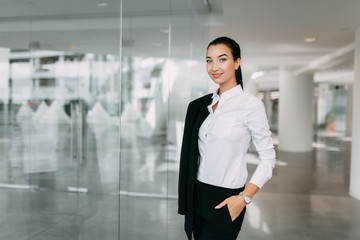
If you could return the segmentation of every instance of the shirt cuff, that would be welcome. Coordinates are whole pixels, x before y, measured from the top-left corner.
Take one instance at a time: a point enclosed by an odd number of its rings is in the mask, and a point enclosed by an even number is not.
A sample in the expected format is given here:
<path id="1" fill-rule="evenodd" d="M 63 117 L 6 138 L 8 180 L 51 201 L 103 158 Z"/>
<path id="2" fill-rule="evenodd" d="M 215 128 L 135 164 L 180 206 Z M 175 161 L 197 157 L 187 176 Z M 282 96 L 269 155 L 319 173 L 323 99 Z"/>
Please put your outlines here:
<path id="1" fill-rule="evenodd" d="M 255 172 L 250 181 L 250 183 L 254 184 L 261 189 L 266 182 L 271 178 L 271 177 L 272 176 L 268 177 L 263 174 L 259 172 Z"/>

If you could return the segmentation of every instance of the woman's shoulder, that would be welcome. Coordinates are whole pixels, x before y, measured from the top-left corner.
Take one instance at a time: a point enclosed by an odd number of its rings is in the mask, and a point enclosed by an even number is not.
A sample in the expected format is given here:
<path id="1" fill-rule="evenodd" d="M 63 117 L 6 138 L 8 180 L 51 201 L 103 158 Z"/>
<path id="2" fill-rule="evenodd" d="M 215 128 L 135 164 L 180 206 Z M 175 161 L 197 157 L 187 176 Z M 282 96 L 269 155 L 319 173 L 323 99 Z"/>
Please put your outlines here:
<path id="1" fill-rule="evenodd" d="M 241 96 L 242 97 L 241 101 L 244 102 L 249 103 L 253 103 L 257 104 L 263 101 L 257 96 L 251 93 L 246 91 L 247 90 L 243 90 Z"/>
<path id="2" fill-rule="evenodd" d="M 211 93 L 206 95 L 205 95 L 194 100 L 189 103 L 189 106 L 195 106 L 201 104 L 205 101 L 211 99 L 211 97 L 213 94 Z"/>
<path id="3" fill-rule="evenodd" d="M 250 114 L 261 111 L 264 111 L 264 104 L 262 100 L 257 96 L 251 93 L 244 91 L 243 94 L 244 99 L 242 99 L 243 103 L 245 103 L 246 114 Z"/>

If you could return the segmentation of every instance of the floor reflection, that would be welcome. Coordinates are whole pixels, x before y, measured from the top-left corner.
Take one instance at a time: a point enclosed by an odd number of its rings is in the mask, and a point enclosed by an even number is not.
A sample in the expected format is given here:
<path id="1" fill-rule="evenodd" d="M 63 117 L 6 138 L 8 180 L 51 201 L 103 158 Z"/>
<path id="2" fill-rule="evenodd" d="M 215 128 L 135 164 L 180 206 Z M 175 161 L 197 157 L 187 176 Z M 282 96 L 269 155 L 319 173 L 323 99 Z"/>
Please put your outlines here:
<path id="1" fill-rule="evenodd" d="M 126 123 L 120 128 L 109 118 L 107 123 L 88 122 L 83 132 L 86 149 L 72 149 L 81 152 L 82 159 L 74 159 L 71 147 L 71 129 L 68 125 L 52 128 L 57 130 L 42 129 L 20 124 L 0 125 L 1 141 L 0 148 L 1 152 L 0 161 L 1 169 L 0 202 L 0 239 L 117 239 L 120 230 L 120 239 L 186 239 L 183 230 L 183 217 L 177 214 L 177 189 L 178 147 L 168 144 L 165 137 L 146 137 L 142 135 L 133 134 L 137 128 L 136 123 Z M 332 137 L 320 136 L 315 140 L 313 153 L 291 153 L 277 151 L 278 161 L 272 178 L 256 196 L 252 204 L 248 206 L 247 214 L 239 239 L 360 239 L 360 202 L 348 196 L 350 141 L 341 137 Z M 256 154 L 251 151 L 247 157 L 249 175 L 256 169 Z M 15 186 L 28 186 L 31 188 L 15 189 Z M 72 191 L 68 191 L 70 186 L 75 187 Z M 125 133 L 119 138 L 119 131 Z M 87 191 L 75 192 L 81 188 Z M 44 164 L 44 159 L 52 159 Z M 49 140 L 56 139 L 55 143 Z"/>

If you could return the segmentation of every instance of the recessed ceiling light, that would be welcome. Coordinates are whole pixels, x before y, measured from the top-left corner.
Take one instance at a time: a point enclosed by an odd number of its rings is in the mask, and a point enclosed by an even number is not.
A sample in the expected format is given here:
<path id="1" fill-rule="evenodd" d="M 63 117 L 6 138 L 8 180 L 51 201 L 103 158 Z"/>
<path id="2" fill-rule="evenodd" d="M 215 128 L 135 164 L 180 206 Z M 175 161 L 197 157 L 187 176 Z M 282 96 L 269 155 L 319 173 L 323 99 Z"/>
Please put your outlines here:
<path id="1" fill-rule="evenodd" d="M 315 42 L 316 40 L 316 38 L 314 37 L 307 37 L 302 40 L 307 43 Z"/>
<path id="2" fill-rule="evenodd" d="M 258 71 L 251 74 L 251 79 L 255 79 L 260 77 L 264 75 L 264 72 L 262 71 Z"/>
<path id="3" fill-rule="evenodd" d="M 97 1 L 96 4 L 98 7 L 104 7 L 108 5 L 108 3 L 104 1 Z"/>

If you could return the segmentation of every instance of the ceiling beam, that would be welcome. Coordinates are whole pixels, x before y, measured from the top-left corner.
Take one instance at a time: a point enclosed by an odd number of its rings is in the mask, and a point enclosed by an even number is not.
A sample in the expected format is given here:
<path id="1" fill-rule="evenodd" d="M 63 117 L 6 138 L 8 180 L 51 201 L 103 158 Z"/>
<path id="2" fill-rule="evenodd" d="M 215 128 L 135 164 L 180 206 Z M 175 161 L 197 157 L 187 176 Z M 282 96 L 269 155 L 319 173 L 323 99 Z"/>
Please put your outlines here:
<path id="1" fill-rule="evenodd" d="M 327 65 L 331 66 L 333 61 L 337 61 L 338 59 L 339 58 L 355 50 L 355 43 L 351 43 L 334 51 L 319 58 L 314 60 L 302 67 L 295 71 L 295 74 L 298 75 L 306 73 L 312 72 L 325 65 Z"/>

